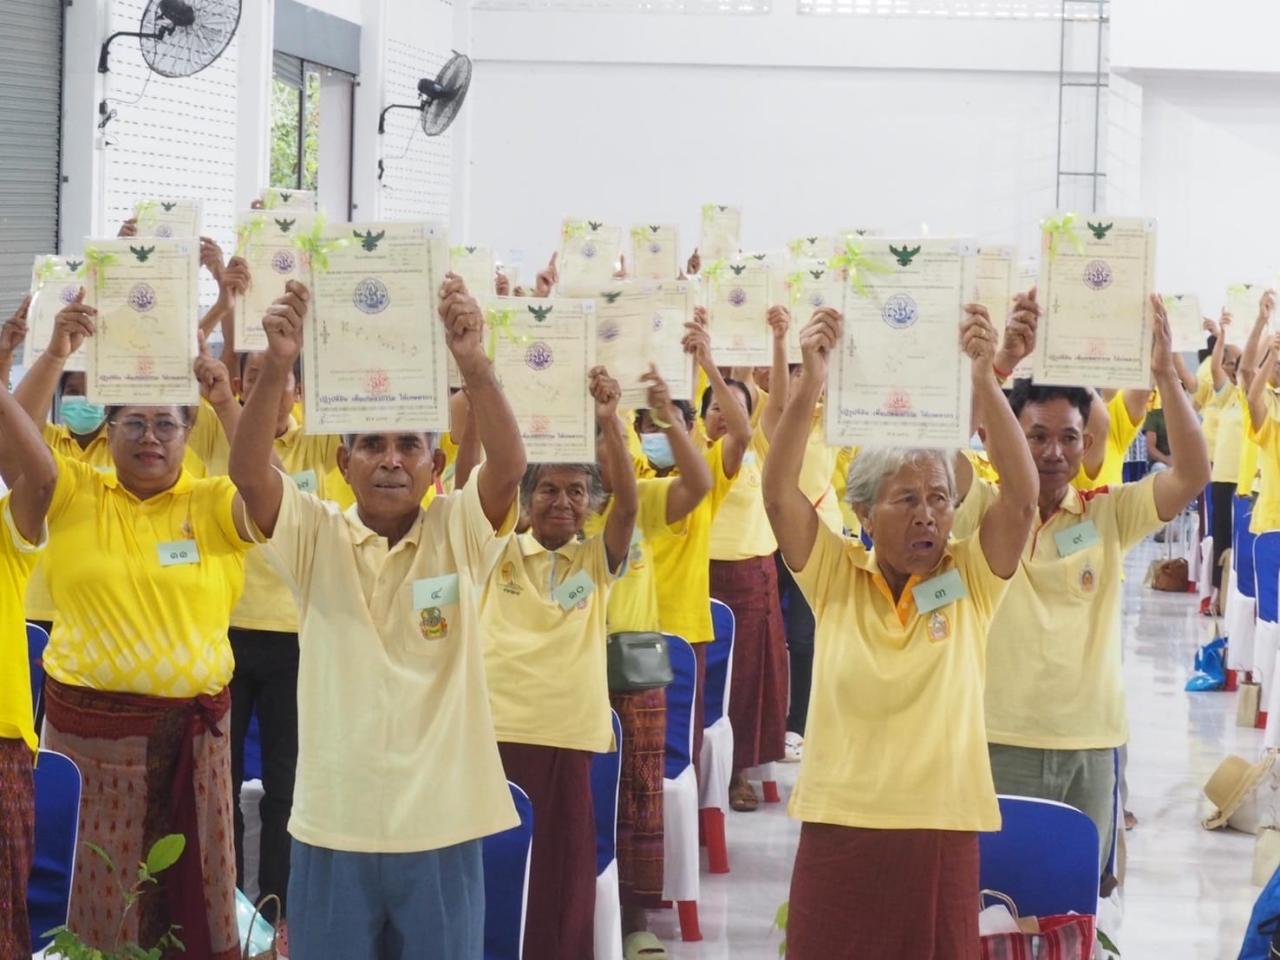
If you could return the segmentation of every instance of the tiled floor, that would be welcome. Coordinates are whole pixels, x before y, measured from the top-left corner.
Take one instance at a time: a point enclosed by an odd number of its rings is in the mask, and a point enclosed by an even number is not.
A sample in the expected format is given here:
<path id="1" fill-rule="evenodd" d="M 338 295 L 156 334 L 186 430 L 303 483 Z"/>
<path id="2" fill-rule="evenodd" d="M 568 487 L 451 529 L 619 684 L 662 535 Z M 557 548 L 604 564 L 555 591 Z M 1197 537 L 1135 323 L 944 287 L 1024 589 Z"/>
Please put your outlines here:
<path id="1" fill-rule="evenodd" d="M 1149 543 L 1131 555 L 1125 605 L 1125 664 L 1132 732 L 1129 772 L 1130 808 L 1141 821 L 1128 836 L 1129 863 L 1118 943 L 1126 960 L 1226 960 L 1236 957 L 1257 888 L 1249 882 L 1254 838 L 1225 831 L 1207 833 L 1199 824 L 1208 811 L 1200 789 L 1220 759 L 1231 751 L 1252 758 L 1261 747 L 1261 732 L 1235 727 L 1235 696 L 1223 693 L 1187 694 L 1183 690 L 1196 646 L 1210 637 L 1212 623 L 1196 615 L 1193 597 L 1155 593 L 1142 586 L 1143 571 L 1159 549 Z M 729 845 L 732 873 L 726 876 L 703 874 L 700 907 L 703 942 L 680 943 L 673 913 L 655 915 L 654 931 L 669 944 L 672 960 L 774 960 L 781 936 L 770 928 L 777 907 L 785 899 L 799 829 L 780 805 L 762 806 L 758 813 L 729 815 Z M 797 768 L 780 764 L 784 795 L 789 793 Z"/>

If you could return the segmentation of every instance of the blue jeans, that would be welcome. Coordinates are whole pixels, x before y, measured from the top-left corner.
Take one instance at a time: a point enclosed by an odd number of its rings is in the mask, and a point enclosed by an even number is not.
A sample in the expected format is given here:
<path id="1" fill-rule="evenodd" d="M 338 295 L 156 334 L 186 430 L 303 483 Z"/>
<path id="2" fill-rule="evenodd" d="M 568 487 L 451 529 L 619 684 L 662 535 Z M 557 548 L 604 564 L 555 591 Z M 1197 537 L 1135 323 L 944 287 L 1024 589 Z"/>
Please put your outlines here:
<path id="1" fill-rule="evenodd" d="M 475 840 L 433 851 L 388 854 L 335 851 L 312 846 L 293 839 L 289 885 L 289 942 L 293 960 L 484 960 L 484 888 L 481 840 Z"/>

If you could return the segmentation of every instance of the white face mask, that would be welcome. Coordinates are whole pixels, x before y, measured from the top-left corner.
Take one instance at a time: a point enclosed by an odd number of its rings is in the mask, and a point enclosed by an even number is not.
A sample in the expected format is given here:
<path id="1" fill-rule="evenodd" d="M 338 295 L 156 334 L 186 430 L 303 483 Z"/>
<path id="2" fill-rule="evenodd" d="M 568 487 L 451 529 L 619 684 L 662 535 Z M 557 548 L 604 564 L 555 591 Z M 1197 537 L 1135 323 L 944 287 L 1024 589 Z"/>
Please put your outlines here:
<path id="1" fill-rule="evenodd" d="M 974 451 L 985 453 L 985 447 L 980 435 L 976 432 L 970 437 L 969 444 L 969 448 Z"/>

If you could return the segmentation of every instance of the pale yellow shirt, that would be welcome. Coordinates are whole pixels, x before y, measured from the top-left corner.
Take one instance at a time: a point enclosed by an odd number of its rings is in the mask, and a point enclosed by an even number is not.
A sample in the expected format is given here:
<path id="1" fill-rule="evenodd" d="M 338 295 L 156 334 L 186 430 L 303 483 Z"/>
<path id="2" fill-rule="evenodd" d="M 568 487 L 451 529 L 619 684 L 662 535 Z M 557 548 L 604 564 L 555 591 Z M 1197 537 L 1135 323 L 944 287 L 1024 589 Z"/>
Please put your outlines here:
<path id="1" fill-rule="evenodd" d="M 1239 463 L 1236 495 L 1245 497 L 1258 490 L 1260 481 L 1258 462 L 1261 453 L 1252 426 L 1252 420 L 1246 394 L 1242 387 L 1237 389 L 1241 411 L 1242 425 L 1242 439 Z"/>
<path id="2" fill-rule="evenodd" d="M 0 502 L 0 739 L 21 739 L 34 751 L 38 742 L 34 728 L 28 645 L 23 600 L 28 578 L 45 543 L 31 544 L 17 531 L 10 509 L 10 498 L 6 495 Z"/>
<path id="3" fill-rule="evenodd" d="M 299 751 L 290 832 L 294 838 L 317 847 L 354 852 L 405 853 L 439 849 L 504 830 L 518 823 L 498 753 L 485 681 L 479 611 L 481 594 L 497 553 L 494 531 L 483 511 L 476 482 L 449 497 L 438 497 L 394 547 L 362 523 L 354 506 L 345 513 L 286 482 L 270 554 L 298 596 L 301 654 L 298 685 Z M 439 577 L 456 578 L 458 603 L 415 610 L 414 582 Z M 509 534 L 517 517 L 514 503 L 500 533 Z"/>
<path id="4" fill-rule="evenodd" d="M 1258 447 L 1258 460 L 1261 476 L 1258 498 L 1254 506 L 1250 527 L 1250 532 L 1259 533 L 1280 530 L 1280 400 L 1275 391 L 1268 389 L 1263 392 L 1267 415 L 1263 423 L 1255 426 L 1251 433 Z"/>
<path id="5" fill-rule="evenodd" d="M 769 446 L 760 427 L 753 428 L 752 441 L 743 455 L 739 473 L 712 522 L 709 549 L 710 559 L 716 561 L 734 561 L 772 555 L 777 549 L 777 543 L 765 512 L 762 491 L 762 467 Z"/>
<path id="6" fill-rule="evenodd" d="M 817 625 L 812 695 L 803 761 L 788 812 L 799 820 L 865 828 L 989 831 L 999 829 L 1000 817 L 990 768 L 983 719 L 983 694 L 989 624 L 1008 584 L 991 571 L 976 536 L 949 545 L 935 576 L 955 569 L 965 586 L 966 595 L 927 613 L 918 612 L 911 589 L 922 580 L 912 576 L 896 605 L 873 555 L 857 540 L 841 538 L 819 523 L 813 551 L 794 579 L 815 613 Z"/>
<path id="7" fill-rule="evenodd" d="M 1074 750 L 1109 748 L 1123 745 L 1128 738 L 1121 660 L 1122 571 L 1126 552 L 1163 525 L 1155 505 L 1153 476 L 1140 482 L 1084 493 L 1070 487 L 1060 507 L 1044 524 L 1036 521 L 1010 588 L 991 626 L 986 699 L 987 736 L 994 743 L 1041 749 Z M 953 535 L 964 536 L 976 530 L 998 494 L 996 485 L 977 479 L 956 515 Z M 1064 556 L 1055 537 L 1089 521 L 1096 531 L 1096 543 Z"/>
<path id="8" fill-rule="evenodd" d="M 630 632 L 660 632 L 661 626 L 651 541 L 669 530 L 666 520 L 669 495 L 674 478 L 637 480 L 639 507 L 626 569 L 620 579 L 615 580 L 608 597 L 607 626 L 609 633 Z M 612 502 L 604 514 L 592 515 L 585 527 L 586 536 L 594 536 L 602 532 L 612 507 Z"/>
<path id="9" fill-rule="evenodd" d="M 1238 483 L 1244 432 L 1244 414 L 1240 392 L 1234 384 L 1227 383 L 1215 397 L 1212 405 L 1218 411 L 1216 439 L 1210 450 L 1212 457 L 1211 482 Z"/>
<path id="10" fill-rule="evenodd" d="M 540 545 L 530 533 L 511 535 L 483 593 L 481 611 L 486 673 L 497 741 L 597 752 L 608 752 L 612 739 L 606 656 L 608 594 L 611 583 L 603 534 L 582 542 L 571 541 L 552 553 Z M 588 587 L 585 595 L 566 609 L 554 594 L 575 576 Z"/>
<path id="11" fill-rule="evenodd" d="M 1145 417 L 1141 418 L 1135 423 L 1131 420 L 1124 399 L 1124 391 L 1118 391 L 1107 404 L 1110 420 L 1110 426 L 1106 441 L 1106 450 L 1102 466 L 1097 477 L 1090 481 L 1082 466 L 1073 483 L 1078 490 L 1090 490 L 1108 486 L 1118 486 L 1123 483 L 1123 469 L 1128 450 L 1140 430 Z"/>

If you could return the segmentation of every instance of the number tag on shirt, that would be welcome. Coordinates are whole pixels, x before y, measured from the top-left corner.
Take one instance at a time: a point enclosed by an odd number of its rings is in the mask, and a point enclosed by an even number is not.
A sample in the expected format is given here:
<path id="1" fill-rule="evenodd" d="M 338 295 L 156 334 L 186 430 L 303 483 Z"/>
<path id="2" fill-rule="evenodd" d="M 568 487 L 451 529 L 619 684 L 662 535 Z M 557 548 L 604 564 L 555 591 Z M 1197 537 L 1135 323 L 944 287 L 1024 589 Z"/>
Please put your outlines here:
<path id="1" fill-rule="evenodd" d="M 587 571 L 583 570 L 570 577 L 553 592 L 552 597 L 565 611 L 572 610 L 595 592 L 596 586 L 590 575 Z"/>
<path id="2" fill-rule="evenodd" d="M 158 555 L 160 566 L 165 567 L 178 565 L 197 564 L 201 562 L 198 547 L 193 539 L 182 540 L 162 543 L 158 545 Z"/>
<path id="3" fill-rule="evenodd" d="M 316 494 L 318 489 L 318 481 L 316 471 L 311 469 L 292 474 L 291 478 L 298 490 L 305 493 Z"/>
<path id="4" fill-rule="evenodd" d="M 968 596 L 967 589 L 957 570 L 953 569 L 913 587 L 913 595 L 918 613 L 927 613 Z"/>
<path id="5" fill-rule="evenodd" d="M 1067 529 L 1053 534 L 1060 556 L 1064 558 L 1097 544 L 1100 538 L 1096 527 L 1092 521 L 1086 520 Z"/>
<path id="6" fill-rule="evenodd" d="M 413 586 L 413 608 L 418 611 L 459 604 L 459 578 L 457 573 L 414 581 Z"/>

